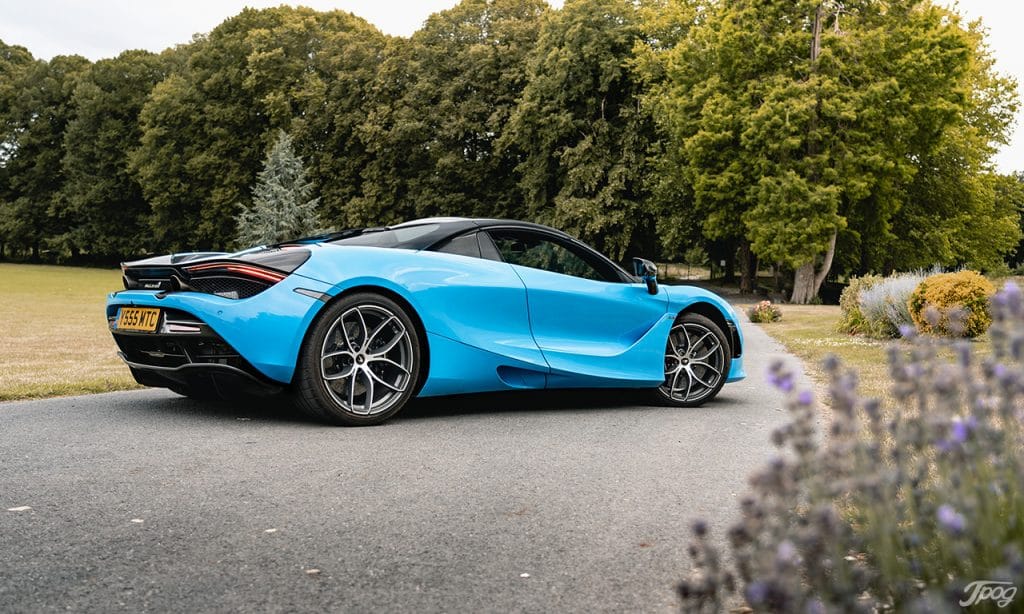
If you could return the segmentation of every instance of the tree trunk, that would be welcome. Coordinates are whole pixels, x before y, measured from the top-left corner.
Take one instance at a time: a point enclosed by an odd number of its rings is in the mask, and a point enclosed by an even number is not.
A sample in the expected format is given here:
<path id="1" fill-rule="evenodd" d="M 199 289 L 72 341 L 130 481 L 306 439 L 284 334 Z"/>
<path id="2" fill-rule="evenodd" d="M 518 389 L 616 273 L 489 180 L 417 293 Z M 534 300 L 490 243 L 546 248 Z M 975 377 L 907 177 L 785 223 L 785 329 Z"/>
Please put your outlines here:
<path id="1" fill-rule="evenodd" d="M 40 262 L 40 256 L 41 252 L 40 247 L 40 243 L 37 241 L 32 244 L 31 255 L 31 262 Z"/>
<path id="2" fill-rule="evenodd" d="M 797 268 L 795 272 L 793 293 L 790 302 L 797 304 L 808 304 L 817 296 L 821 286 L 829 273 L 834 256 L 837 238 L 837 232 L 833 231 L 822 263 L 819 269 L 815 270 L 815 265 L 813 261 Z"/>
<path id="3" fill-rule="evenodd" d="M 806 304 L 812 301 L 817 295 L 821 285 L 829 272 L 834 254 L 837 236 L 837 231 L 833 231 L 820 271 L 815 269 L 816 258 L 798 267 L 795 272 L 794 285 L 791 302 L 797 304 Z M 811 64 L 810 69 L 812 74 L 817 73 L 820 52 L 823 15 L 823 4 L 819 3 L 816 7 L 813 19 L 810 58 Z M 807 153 L 809 158 L 818 154 L 817 132 L 818 126 L 818 113 L 821 103 L 820 96 L 816 96 L 815 112 L 811 116 L 808 128 Z M 817 179 L 817 172 L 812 172 L 811 177 L 812 182 Z"/>
<path id="4" fill-rule="evenodd" d="M 757 261 L 756 255 L 752 251 L 749 241 L 743 240 L 741 244 L 739 252 L 741 278 L 740 279 L 740 294 L 749 294 L 755 292 L 756 283 Z"/>
<path id="5" fill-rule="evenodd" d="M 735 255 L 734 253 L 725 259 L 724 274 L 724 281 L 727 283 L 731 283 L 735 281 Z"/>

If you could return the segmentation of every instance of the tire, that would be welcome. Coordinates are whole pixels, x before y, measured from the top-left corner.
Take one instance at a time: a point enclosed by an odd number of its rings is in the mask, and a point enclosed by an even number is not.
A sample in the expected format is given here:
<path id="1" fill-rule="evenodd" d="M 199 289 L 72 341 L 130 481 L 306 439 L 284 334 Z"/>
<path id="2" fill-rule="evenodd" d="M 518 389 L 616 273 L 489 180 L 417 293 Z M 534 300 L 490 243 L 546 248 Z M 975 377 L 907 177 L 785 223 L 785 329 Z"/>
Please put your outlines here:
<path id="1" fill-rule="evenodd" d="M 371 293 L 356 293 L 329 304 L 315 322 L 300 353 L 293 394 L 298 407 L 310 417 L 334 424 L 354 426 L 375 425 L 383 422 L 399 412 L 416 392 L 422 355 L 422 344 L 410 315 L 401 305 L 382 295 Z"/>
<path id="2" fill-rule="evenodd" d="M 665 382 L 652 392 L 658 404 L 679 407 L 697 407 L 714 398 L 725 384 L 731 365 L 732 353 L 728 338 L 717 324 L 705 316 L 694 313 L 686 313 L 677 318 L 666 342 L 665 361 Z"/>

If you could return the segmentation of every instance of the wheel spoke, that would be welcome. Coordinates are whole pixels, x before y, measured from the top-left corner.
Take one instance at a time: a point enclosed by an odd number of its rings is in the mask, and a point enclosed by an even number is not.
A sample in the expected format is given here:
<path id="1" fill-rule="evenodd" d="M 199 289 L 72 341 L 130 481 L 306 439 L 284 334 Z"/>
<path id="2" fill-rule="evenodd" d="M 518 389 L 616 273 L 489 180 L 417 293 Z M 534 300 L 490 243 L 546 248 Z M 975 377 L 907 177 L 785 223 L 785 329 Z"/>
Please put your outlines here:
<path id="1" fill-rule="evenodd" d="M 678 355 L 683 355 L 688 354 L 692 346 L 690 338 L 687 330 L 686 329 L 685 325 L 681 325 L 674 328 L 673 330 L 677 330 L 681 333 L 682 337 L 685 341 L 686 345 L 684 349 L 680 352 L 677 346 L 675 349 Z"/>
<path id="2" fill-rule="evenodd" d="M 337 351 L 326 353 L 322 357 L 322 361 L 327 359 L 332 358 L 339 356 L 346 356 L 353 357 L 352 353 L 346 350 L 340 350 L 342 351 Z"/>
<path id="3" fill-rule="evenodd" d="M 682 369 L 677 369 L 674 373 L 670 387 L 670 393 L 674 393 L 679 390 L 682 390 L 677 385 L 680 375 L 680 374 L 684 372 Z"/>
<path id="4" fill-rule="evenodd" d="M 367 360 L 367 364 L 376 363 L 384 363 L 394 367 L 401 370 L 404 374 L 409 375 L 411 374 L 410 370 L 398 363 L 394 361 L 387 358 L 381 357 L 372 357 Z"/>
<path id="5" fill-rule="evenodd" d="M 369 335 L 367 341 L 366 347 L 369 348 L 377 336 L 381 332 L 393 321 L 397 322 L 398 321 L 396 317 L 392 315 L 387 318 L 374 329 Z"/>
<path id="6" fill-rule="evenodd" d="M 396 319 L 394 320 L 399 326 L 400 330 L 395 334 L 393 338 L 386 343 L 380 348 L 376 349 L 371 352 L 367 352 L 368 356 L 376 357 L 385 355 L 393 349 L 407 334 L 407 332 L 401 322 Z"/>
<path id="7" fill-rule="evenodd" d="M 367 368 L 366 371 L 369 375 L 371 379 L 384 386 L 396 392 L 404 392 L 406 386 L 399 387 L 390 383 L 386 381 L 375 373 L 371 369 Z"/>
<path id="8" fill-rule="evenodd" d="M 694 360 L 699 361 L 705 361 L 721 349 L 721 345 L 715 340 L 712 345 L 710 350 L 704 355 L 699 357 L 695 357 Z"/>
<path id="9" fill-rule="evenodd" d="M 691 351 L 699 347 L 702 342 L 710 335 L 714 339 L 714 335 L 711 331 L 706 331 L 696 342 L 691 344 L 690 347 Z"/>
<path id="10" fill-rule="evenodd" d="M 701 366 L 713 371 L 716 375 L 721 376 L 721 372 L 719 369 L 708 363 L 703 361 L 699 361 L 695 360 L 696 361 L 691 362 L 691 366 Z"/>
<path id="11" fill-rule="evenodd" d="M 360 371 L 361 372 L 366 383 L 366 391 L 365 393 L 363 407 L 366 414 L 371 413 L 374 400 L 374 379 L 369 369 L 364 366 Z"/>
<path id="12" fill-rule="evenodd" d="M 356 308 L 355 311 L 359 318 L 359 323 L 361 327 L 361 336 L 362 342 L 358 350 L 353 351 L 361 351 L 365 350 L 368 344 L 368 338 L 369 332 L 361 309 Z"/>
<path id="13" fill-rule="evenodd" d="M 691 376 L 698 382 L 702 385 L 709 389 L 713 388 L 714 384 L 714 380 L 710 383 L 706 382 L 691 371 Z"/>
<path id="14" fill-rule="evenodd" d="M 676 331 L 675 327 L 669 334 L 668 339 L 669 346 L 671 350 L 671 354 L 676 356 L 681 355 L 674 339 L 674 334 Z"/>
<path id="15" fill-rule="evenodd" d="M 347 348 L 352 352 L 359 352 L 364 348 L 361 343 L 358 347 L 354 342 L 345 321 L 354 313 L 358 318 L 358 325 L 361 326 L 360 337 L 364 344 L 365 343 L 367 332 L 365 321 L 359 308 L 355 307 L 345 312 L 341 317 L 338 322 L 342 331 Z"/>
<path id="16" fill-rule="evenodd" d="M 343 379 L 347 378 L 353 375 L 356 366 L 354 362 L 353 364 L 348 367 L 347 371 L 339 374 L 329 375 L 325 373 L 323 375 L 323 379 L 326 381 L 331 381 Z"/>
<path id="17" fill-rule="evenodd" d="M 354 368 L 352 375 L 350 379 L 348 395 L 348 400 L 349 410 L 355 412 L 355 392 L 358 376 L 358 375 Z"/>

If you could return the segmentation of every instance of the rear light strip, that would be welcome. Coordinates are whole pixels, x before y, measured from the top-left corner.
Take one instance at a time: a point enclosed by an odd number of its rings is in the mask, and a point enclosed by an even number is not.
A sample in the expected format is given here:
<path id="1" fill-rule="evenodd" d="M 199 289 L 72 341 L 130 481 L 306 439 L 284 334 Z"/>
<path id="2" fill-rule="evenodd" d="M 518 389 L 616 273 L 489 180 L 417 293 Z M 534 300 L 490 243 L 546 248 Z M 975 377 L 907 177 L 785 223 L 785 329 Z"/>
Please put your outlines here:
<path id="1" fill-rule="evenodd" d="M 285 279 L 286 275 L 282 273 L 254 266 L 244 264 L 226 263 L 206 263 L 184 268 L 191 274 L 206 271 L 224 271 L 234 273 L 273 284 L 281 281 Z"/>

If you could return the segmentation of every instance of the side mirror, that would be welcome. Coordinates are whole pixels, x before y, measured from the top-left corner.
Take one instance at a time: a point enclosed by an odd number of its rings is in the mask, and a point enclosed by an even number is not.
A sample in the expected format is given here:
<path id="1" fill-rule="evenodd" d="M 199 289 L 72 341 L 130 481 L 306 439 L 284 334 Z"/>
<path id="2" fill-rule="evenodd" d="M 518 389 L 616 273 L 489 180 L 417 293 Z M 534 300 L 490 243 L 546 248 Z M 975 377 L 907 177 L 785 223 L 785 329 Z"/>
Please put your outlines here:
<path id="1" fill-rule="evenodd" d="M 640 278 L 642 282 L 646 283 L 649 294 L 654 295 L 658 293 L 657 272 L 657 266 L 651 261 L 646 259 L 635 257 L 633 260 L 635 275 Z"/>

